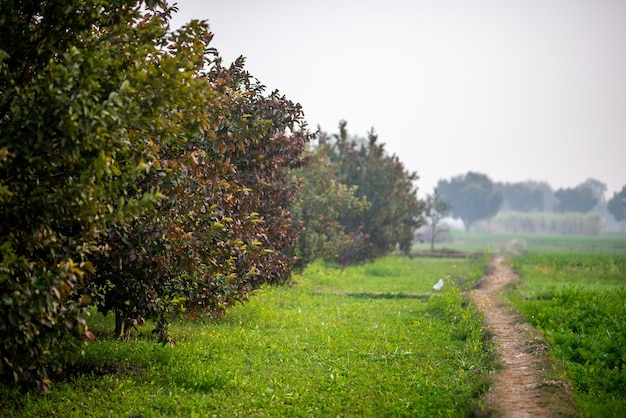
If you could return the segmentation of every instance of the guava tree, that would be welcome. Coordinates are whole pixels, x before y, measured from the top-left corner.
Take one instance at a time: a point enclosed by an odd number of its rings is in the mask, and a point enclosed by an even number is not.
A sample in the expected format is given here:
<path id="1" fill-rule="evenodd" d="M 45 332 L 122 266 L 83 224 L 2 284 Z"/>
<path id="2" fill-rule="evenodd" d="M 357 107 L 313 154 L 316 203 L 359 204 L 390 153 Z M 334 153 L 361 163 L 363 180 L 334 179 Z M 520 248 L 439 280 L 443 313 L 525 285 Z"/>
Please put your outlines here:
<path id="1" fill-rule="evenodd" d="M 340 217 L 357 217 L 370 207 L 366 197 L 356 197 L 356 186 L 348 186 L 337 180 L 336 175 L 338 168 L 338 162 L 332 162 L 328 156 L 328 150 L 329 144 L 323 142 L 310 152 L 308 165 L 295 173 L 299 181 L 299 190 L 293 209 L 294 220 L 302 225 L 302 231 L 295 247 L 296 265 L 300 268 L 317 259 L 336 262 L 341 251 L 354 245 L 354 236 L 347 233 L 345 226 L 341 224 Z"/>
<path id="2" fill-rule="evenodd" d="M 422 213 L 423 209 L 422 204 L 417 198 L 417 189 L 414 182 L 419 178 L 416 173 L 408 171 L 396 155 L 391 155 L 386 152 L 384 144 L 379 142 L 377 136 L 373 131 L 369 133 L 368 138 L 353 138 L 348 135 L 345 120 L 339 124 L 339 133 L 331 137 L 324 137 L 329 144 L 328 153 L 330 159 L 338 164 L 336 178 L 341 182 L 351 187 L 356 187 L 355 192 L 357 197 L 366 198 L 370 205 L 368 209 L 356 217 L 349 213 L 339 217 L 339 221 L 354 238 L 354 245 L 346 250 L 342 257 L 347 264 L 383 256 L 398 247 L 406 253 L 410 250 L 416 229 L 423 224 Z"/>
<path id="3" fill-rule="evenodd" d="M 98 307 L 103 313 L 114 312 L 116 317 L 116 334 L 126 339 L 132 326 L 150 318 L 156 325 L 155 331 L 163 342 L 171 341 L 166 327 L 174 315 L 220 317 L 234 302 L 246 300 L 250 292 L 262 285 L 284 283 L 289 277 L 293 261 L 292 249 L 299 232 L 288 211 L 296 197 L 297 185 L 291 181 L 291 171 L 305 163 L 301 156 L 309 137 L 300 107 L 277 93 L 265 94 L 263 86 L 254 81 L 243 68 L 243 58 L 226 68 L 216 56 L 204 65 L 207 70 L 198 81 L 211 89 L 195 108 L 203 111 L 203 126 L 171 113 L 184 128 L 184 146 L 171 149 L 163 147 L 158 164 L 144 179 L 145 187 L 157 190 L 164 196 L 157 205 L 127 223 L 115 224 L 109 230 L 106 243 L 110 250 L 96 262 L 97 275 L 90 281 L 90 293 L 98 302 Z"/>
<path id="4" fill-rule="evenodd" d="M 0 254 L 0 315 L 7 319 L 0 324 L 0 374 L 37 382 L 42 391 L 49 385 L 49 372 L 58 372 L 80 352 L 81 345 L 90 338 L 84 318 L 93 302 L 103 312 L 113 311 L 118 319 L 117 333 L 126 334 L 129 326 L 145 318 L 155 320 L 160 337 L 167 339 L 167 322 L 176 314 L 217 314 L 261 284 L 285 282 L 293 260 L 290 250 L 298 234 L 288 211 L 297 189 L 289 172 L 303 163 L 300 156 L 308 137 L 300 107 L 276 93 L 266 95 L 244 70 L 242 60 L 225 69 L 211 43 L 207 22 L 193 21 L 176 32 L 169 32 L 169 19 L 173 9 L 164 1 L 88 1 L 0 2 Z"/>
<path id="5" fill-rule="evenodd" d="M 87 277 L 93 273 L 93 256 L 104 251 L 101 240 L 110 224 L 118 219 L 134 215 L 155 200 L 156 191 L 141 187 L 141 178 L 154 162 L 159 147 L 166 143 L 176 143 L 176 129 L 171 120 L 160 117 L 174 106 L 186 106 L 194 86 L 168 81 L 169 75 L 187 79 L 197 62 L 182 47 L 179 55 L 167 53 L 168 41 L 164 22 L 171 9 L 162 2 L 72 0 L 66 1 L 4 1 L 0 3 L 0 172 L 0 315 L 7 319 L 0 324 L 0 374 L 11 374 L 16 379 L 36 380 L 41 390 L 47 389 L 50 371 L 58 371 L 80 351 L 80 345 L 90 337 L 84 318 L 90 299 L 79 291 Z"/>

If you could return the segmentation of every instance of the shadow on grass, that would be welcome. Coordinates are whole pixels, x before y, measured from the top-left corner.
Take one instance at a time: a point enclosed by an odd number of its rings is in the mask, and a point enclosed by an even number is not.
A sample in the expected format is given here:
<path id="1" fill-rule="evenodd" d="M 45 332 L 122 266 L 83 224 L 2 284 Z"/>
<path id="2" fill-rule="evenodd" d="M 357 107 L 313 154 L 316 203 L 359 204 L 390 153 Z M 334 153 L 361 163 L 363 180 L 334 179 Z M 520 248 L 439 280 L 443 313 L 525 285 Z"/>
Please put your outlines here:
<path id="1" fill-rule="evenodd" d="M 414 248 L 407 257 L 411 258 L 456 258 L 482 258 L 484 254 L 484 251 L 465 251 L 447 248 L 442 248 L 433 250 L 423 249 Z"/>
<path id="2" fill-rule="evenodd" d="M 100 377 L 108 375 L 124 376 L 129 375 L 134 375 L 142 373 L 144 370 L 141 365 L 125 362 L 118 362 L 112 361 L 101 363 L 97 363 L 89 361 L 80 361 L 75 364 L 67 368 L 64 372 L 55 377 L 57 381 L 71 381 L 84 376 Z"/>
<path id="3" fill-rule="evenodd" d="M 429 294 L 414 294 L 408 293 L 376 292 L 352 292 L 348 293 L 342 293 L 342 295 L 350 297 L 366 299 L 413 299 L 426 300 L 429 298 Z"/>

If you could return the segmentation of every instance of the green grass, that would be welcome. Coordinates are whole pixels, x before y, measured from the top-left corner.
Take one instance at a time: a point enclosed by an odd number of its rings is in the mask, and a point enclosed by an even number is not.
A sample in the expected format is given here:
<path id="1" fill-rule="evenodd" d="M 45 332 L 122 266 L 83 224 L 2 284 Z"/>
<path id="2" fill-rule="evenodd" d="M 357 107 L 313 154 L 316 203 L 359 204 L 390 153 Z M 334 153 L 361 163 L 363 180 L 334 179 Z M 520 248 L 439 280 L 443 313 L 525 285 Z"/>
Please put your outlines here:
<path id="1" fill-rule="evenodd" d="M 149 338 L 149 327 L 127 344 L 101 337 L 112 327 L 112 318 L 94 317 L 90 322 L 101 339 L 87 347 L 78 372 L 54 385 L 51 392 L 42 397 L 5 385 L 0 387 L 0 414 L 12 416 L 259 416 L 462 416 L 479 408 L 477 400 L 493 368 L 491 348 L 482 335 L 481 316 L 463 297 L 460 288 L 466 288 L 483 275 L 484 259 L 441 259 L 389 257 L 369 264 L 338 270 L 316 263 L 295 279 L 294 286 L 262 289 L 245 305 L 234 307 L 224 319 L 213 324 L 180 321 L 171 328 L 178 345 L 173 348 L 160 346 Z M 442 292 L 432 292 L 432 286 L 442 276 L 447 282 Z"/>
<path id="2" fill-rule="evenodd" d="M 511 300 L 533 325 L 543 332 L 551 348 L 551 353 L 555 360 L 561 363 L 568 379 L 574 385 L 578 407 L 586 417 L 626 416 L 626 255 L 576 254 L 531 254 L 514 258 L 513 266 L 523 278 L 523 284 L 510 294 Z"/>

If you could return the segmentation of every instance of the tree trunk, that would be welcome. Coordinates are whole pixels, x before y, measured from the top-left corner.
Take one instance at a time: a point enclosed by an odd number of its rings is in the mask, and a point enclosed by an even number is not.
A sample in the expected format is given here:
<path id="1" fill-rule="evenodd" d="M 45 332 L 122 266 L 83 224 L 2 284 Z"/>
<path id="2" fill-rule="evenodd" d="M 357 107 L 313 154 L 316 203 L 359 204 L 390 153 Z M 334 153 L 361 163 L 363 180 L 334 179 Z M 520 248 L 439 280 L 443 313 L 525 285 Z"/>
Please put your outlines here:
<path id="1" fill-rule="evenodd" d="M 434 251 L 434 246 L 436 235 L 436 225 L 434 225 L 432 226 L 431 237 L 431 252 Z"/>
<path id="2" fill-rule="evenodd" d="M 124 314 L 121 310 L 117 310 L 115 316 L 115 331 L 114 331 L 116 338 L 124 340 L 130 340 L 130 334 L 133 324 L 133 322 L 128 318 Z"/>
<path id="3" fill-rule="evenodd" d="M 123 314 L 121 310 L 116 310 L 115 313 L 115 329 L 114 333 L 116 338 L 120 338 L 120 339 L 124 338 L 125 330 L 125 319 Z"/>

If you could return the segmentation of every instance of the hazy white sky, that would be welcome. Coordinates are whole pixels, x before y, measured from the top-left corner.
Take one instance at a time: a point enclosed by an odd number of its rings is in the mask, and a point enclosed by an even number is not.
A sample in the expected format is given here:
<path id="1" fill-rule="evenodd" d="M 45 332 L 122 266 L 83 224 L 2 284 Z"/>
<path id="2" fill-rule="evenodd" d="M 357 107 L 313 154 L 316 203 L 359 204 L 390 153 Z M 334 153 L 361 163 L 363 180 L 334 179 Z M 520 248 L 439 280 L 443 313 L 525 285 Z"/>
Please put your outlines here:
<path id="1" fill-rule="evenodd" d="M 591 176 L 607 184 L 610 197 L 626 183 L 626 0 L 300 0 L 177 0 L 179 11 L 173 20 L 173 28 L 194 19 L 207 19 L 214 34 L 214 44 L 228 64 L 240 55 L 246 56 L 246 68 L 270 90 L 278 89 L 290 99 L 301 104 L 313 131 L 319 123 L 325 132 L 336 133 L 339 120 L 347 119 L 349 132 L 364 137 L 372 126 L 389 152 L 397 154 L 409 170 L 418 172 L 420 195 L 431 192 L 438 180 L 471 171 L 486 173 L 495 181 L 546 180 L 555 188 L 576 186 Z"/>

